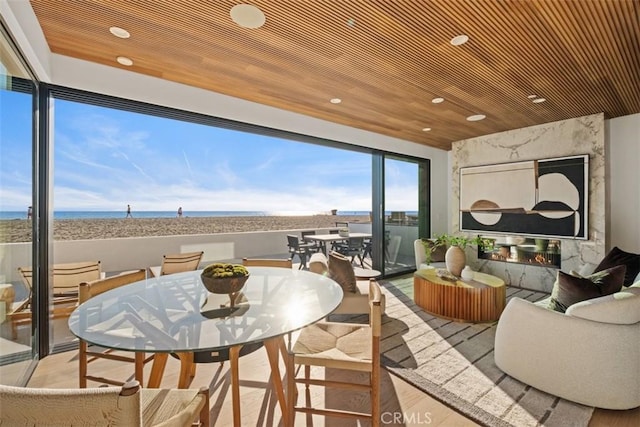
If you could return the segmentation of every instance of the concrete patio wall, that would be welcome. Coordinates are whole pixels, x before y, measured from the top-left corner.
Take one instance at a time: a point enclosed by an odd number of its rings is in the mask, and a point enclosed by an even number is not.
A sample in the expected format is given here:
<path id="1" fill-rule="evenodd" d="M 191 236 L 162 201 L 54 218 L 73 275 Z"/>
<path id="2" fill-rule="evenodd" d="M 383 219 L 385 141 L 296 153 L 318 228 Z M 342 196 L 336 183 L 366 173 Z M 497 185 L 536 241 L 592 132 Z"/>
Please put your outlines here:
<path id="1" fill-rule="evenodd" d="M 211 234 L 107 239 L 54 241 L 54 263 L 63 263 L 90 260 L 100 260 L 104 272 L 117 272 L 160 265 L 164 254 L 196 251 L 201 250 L 205 251 L 201 265 L 214 261 L 229 260 L 239 260 L 244 257 L 253 257 L 283 255 L 288 253 L 286 234 L 300 235 L 300 230 L 280 230 L 274 231 Z M 31 243 L 0 244 L 0 271 L 4 277 L 3 283 L 20 281 L 17 268 L 31 265 L 30 249 Z M 328 233 L 328 229 L 317 229 L 318 233 Z"/>

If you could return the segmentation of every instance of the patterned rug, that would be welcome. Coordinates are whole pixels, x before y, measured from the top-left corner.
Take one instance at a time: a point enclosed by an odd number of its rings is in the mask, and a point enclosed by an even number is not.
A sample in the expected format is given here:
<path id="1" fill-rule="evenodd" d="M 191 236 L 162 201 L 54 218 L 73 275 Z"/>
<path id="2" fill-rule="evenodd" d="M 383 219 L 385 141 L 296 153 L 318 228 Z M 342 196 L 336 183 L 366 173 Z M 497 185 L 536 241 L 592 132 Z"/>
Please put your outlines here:
<path id="1" fill-rule="evenodd" d="M 438 318 L 423 312 L 413 301 L 413 277 L 379 281 L 386 291 L 386 315 L 383 319 L 381 350 L 383 363 L 387 370 L 476 422 L 488 426 L 586 426 L 592 416 L 593 408 L 574 403 L 543 392 L 515 380 L 498 369 L 494 363 L 493 350 L 495 331 L 497 322 L 481 324 L 460 323 Z M 507 300 L 515 296 L 536 302 L 548 295 L 542 293 L 514 288 L 507 288 Z"/>

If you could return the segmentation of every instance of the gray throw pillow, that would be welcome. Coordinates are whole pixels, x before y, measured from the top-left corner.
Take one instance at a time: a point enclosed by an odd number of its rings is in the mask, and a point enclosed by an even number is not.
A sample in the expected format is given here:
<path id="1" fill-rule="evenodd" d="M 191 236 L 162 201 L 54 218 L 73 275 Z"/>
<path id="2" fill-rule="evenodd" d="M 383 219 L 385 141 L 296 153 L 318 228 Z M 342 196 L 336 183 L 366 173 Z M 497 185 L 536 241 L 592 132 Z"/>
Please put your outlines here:
<path id="1" fill-rule="evenodd" d="M 348 292 L 355 293 L 357 289 L 356 286 L 356 279 L 350 259 L 339 253 L 332 251 L 329 256 L 329 276 L 338 283 L 342 287 L 344 292 Z"/>
<path id="2" fill-rule="evenodd" d="M 622 287 L 625 275 L 626 266 L 620 265 L 605 270 L 594 273 L 588 277 L 584 277 L 573 275 L 558 271 L 557 278 L 553 288 L 548 308 L 563 313 L 573 304 L 586 300 L 612 294 L 619 291 Z"/>

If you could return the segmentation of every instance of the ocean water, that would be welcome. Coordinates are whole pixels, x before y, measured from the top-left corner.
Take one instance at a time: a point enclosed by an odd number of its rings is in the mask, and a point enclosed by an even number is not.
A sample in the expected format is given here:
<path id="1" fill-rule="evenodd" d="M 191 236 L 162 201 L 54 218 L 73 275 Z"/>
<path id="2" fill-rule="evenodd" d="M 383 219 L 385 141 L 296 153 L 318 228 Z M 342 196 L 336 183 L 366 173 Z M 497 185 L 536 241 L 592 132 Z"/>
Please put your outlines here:
<path id="1" fill-rule="evenodd" d="M 275 212 L 267 211 L 191 211 L 183 210 L 183 217 L 218 217 L 241 216 L 300 216 L 320 214 L 330 214 L 330 212 L 304 212 L 282 211 Z M 114 219 L 126 217 L 126 211 L 54 211 L 54 219 Z M 177 211 L 137 211 L 133 210 L 131 215 L 135 218 L 172 218 L 177 216 Z M 27 215 L 26 210 L 22 212 L 18 211 L 0 211 L 0 220 L 21 219 L 26 219 Z M 368 215 L 369 211 L 337 211 L 338 216 L 345 216 Z"/>

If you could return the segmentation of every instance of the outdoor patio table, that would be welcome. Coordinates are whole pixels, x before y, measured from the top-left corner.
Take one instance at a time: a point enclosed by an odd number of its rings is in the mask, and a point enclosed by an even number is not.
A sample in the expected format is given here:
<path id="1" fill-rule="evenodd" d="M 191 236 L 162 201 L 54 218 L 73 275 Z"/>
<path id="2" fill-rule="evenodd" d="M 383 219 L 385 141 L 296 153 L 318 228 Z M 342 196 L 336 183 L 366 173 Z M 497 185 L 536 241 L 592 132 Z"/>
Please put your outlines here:
<path id="1" fill-rule="evenodd" d="M 373 236 L 369 233 L 365 233 L 353 232 L 346 236 L 342 236 L 338 234 L 317 234 L 305 235 L 305 241 L 317 241 L 323 243 L 326 251 L 328 252 L 328 245 L 326 245 L 327 242 L 331 242 L 348 240 L 350 238 L 370 238 Z M 325 254 L 328 256 L 328 253 Z"/>
<path id="2" fill-rule="evenodd" d="M 155 353 L 148 386 L 154 388 L 159 387 L 168 355 L 172 353 L 179 355 L 181 366 L 178 388 L 188 388 L 194 373 L 194 352 L 229 350 L 234 425 L 240 426 L 240 414 L 238 366 L 240 351 L 244 345 L 263 342 L 267 353 L 277 396 L 285 420 L 286 405 L 279 367 L 279 351 L 285 348 L 284 336 L 324 318 L 336 308 L 342 300 L 343 294 L 341 287 L 332 279 L 306 271 L 271 267 L 248 267 L 250 275 L 234 307 L 230 307 L 228 295 L 211 294 L 204 287 L 200 278 L 201 270 L 151 278 L 109 291 L 90 299 L 76 308 L 69 320 L 69 328 L 74 335 L 92 344 L 120 350 Z"/>

